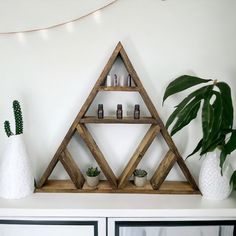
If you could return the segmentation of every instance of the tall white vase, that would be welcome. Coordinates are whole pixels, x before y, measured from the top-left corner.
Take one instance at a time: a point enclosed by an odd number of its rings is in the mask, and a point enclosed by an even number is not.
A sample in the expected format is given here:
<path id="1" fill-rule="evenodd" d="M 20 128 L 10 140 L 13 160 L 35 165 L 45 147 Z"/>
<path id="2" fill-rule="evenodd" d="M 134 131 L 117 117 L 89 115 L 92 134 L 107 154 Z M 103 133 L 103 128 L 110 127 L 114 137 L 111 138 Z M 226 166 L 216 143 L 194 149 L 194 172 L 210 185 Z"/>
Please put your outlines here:
<path id="1" fill-rule="evenodd" d="M 22 135 L 14 135 L 9 137 L 5 152 L 1 159 L 0 170 L 0 197 L 8 199 L 17 199 L 25 197 L 33 193 L 34 191 L 34 179 L 31 166 L 30 161 L 28 157 L 22 137 Z"/>
<path id="2" fill-rule="evenodd" d="M 217 149 L 216 151 L 207 153 L 205 157 L 204 158 L 201 168 L 199 176 L 199 187 L 204 198 L 211 200 L 222 200 L 228 198 L 232 190 L 232 185 L 230 185 L 230 179 L 233 172 L 233 170 L 228 160 L 228 159 L 225 161 L 223 169 L 223 175 L 221 175 L 220 160 L 220 153 Z"/>

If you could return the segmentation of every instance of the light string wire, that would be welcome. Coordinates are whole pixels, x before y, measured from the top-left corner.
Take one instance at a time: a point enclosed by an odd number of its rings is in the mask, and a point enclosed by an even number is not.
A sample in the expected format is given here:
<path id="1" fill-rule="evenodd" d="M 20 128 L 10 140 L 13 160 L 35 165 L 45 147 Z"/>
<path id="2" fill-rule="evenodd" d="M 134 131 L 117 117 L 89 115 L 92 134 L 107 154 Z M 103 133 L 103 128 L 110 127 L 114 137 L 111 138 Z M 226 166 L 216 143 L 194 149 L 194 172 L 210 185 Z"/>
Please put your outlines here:
<path id="1" fill-rule="evenodd" d="M 78 21 L 91 15 L 97 12 L 105 9 L 117 2 L 119 0 L 113 0 L 113 1 L 107 4 L 106 5 L 94 10 L 93 11 L 79 17 L 75 19 L 53 25 L 46 27 L 31 29 L 19 31 L 18 31 L 0 32 L 0 35 L 10 35 L 14 34 L 29 33 L 40 31 L 54 29 L 52 28 L 57 28 L 64 25 Z"/>

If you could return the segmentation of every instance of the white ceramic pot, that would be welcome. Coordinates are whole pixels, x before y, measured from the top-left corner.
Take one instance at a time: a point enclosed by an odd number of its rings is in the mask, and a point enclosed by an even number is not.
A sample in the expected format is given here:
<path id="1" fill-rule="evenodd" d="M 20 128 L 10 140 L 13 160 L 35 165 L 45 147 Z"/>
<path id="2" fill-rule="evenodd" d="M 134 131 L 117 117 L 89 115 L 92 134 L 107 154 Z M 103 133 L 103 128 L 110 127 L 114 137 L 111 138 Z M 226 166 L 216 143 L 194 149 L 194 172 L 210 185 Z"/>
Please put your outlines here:
<path id="1" fill-rule="evenodd" d="M 230 158 L 227 158 L 224 164 L 223 169 L 223 175 L 221 175 L 220 160 L 220 152 L 221 151 L 217 150 L 216 151 L 207 153 L 203 160 L 199 176 L 199 187 L 203 197 L 210 200 L 222 200 L 228 198 L 232 190 L 232 185 L 230 185 L 230 179 L 233 172 L 233 170 L 228 160 Z"/>
<path id="2" fill-rule="evenodd" d="M 92 187 L 96 187 L 98 185 L 99 181 L 99 175 L 97 176 L 91 177 L 86 175 L 86 181 L 88 186 Z"/>
<path id="3" fill-rule="evenodd" d="M 147 175 L 143 177 L 135 176 L 134 177 L 134 182 L 137 187 L 141 187 L 145 186 L 145 185 L 147 181 Z"/>
<path id="4" fill-rule="evenodd" d="M 5 152 L 1 159 L 0 170 L 0 196 L 7 199 L 17 199 L 25 197 L 33 193 L 34 191 L 34 179 L 31 165 L 25 147 L 23 140 L 22 135 L 14 135 L 9 137 L 8 142 L 6 146 Z"/>

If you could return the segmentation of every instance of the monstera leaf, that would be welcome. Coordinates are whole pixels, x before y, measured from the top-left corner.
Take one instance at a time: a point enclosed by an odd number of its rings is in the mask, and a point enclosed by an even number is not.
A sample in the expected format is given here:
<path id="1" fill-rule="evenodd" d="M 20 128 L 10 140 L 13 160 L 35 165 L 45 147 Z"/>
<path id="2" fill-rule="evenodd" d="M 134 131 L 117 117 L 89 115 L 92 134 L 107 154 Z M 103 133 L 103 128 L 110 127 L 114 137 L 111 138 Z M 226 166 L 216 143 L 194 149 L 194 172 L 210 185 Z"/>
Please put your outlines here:
<path id="1" fill-rule="evenodd" d="M 188 89 L 197 85 L 204 84 L 203 86 L 188 94 L 179 104 L 175 106 L 175 109 L 168 119 L 166 125 L 167 130 L 172 126 L 170 132 L 172 136 L 186 126 L 200 114 L 202 122 L 202 137 L 193 151 L 188 157 L 200 151 L 200 155 L 206 154 L 208 152 L 212 151 L 218 147 L 221 149 L 220 163 L 221 169 L 227 157 L 227 156 L 236 149 L 236 130 L 233 129 L 233 115 L 234 113 L 231 94 L 231 90 L 228 84 L 224 82 L 217 82 L 216 80 L 204 79 L 193 76 L 183 75 L 171 82 L 167 87 L 163 97 L 163 103 L 170 96 Z M 236 189 L 236 171 L 231 179 Z"/>

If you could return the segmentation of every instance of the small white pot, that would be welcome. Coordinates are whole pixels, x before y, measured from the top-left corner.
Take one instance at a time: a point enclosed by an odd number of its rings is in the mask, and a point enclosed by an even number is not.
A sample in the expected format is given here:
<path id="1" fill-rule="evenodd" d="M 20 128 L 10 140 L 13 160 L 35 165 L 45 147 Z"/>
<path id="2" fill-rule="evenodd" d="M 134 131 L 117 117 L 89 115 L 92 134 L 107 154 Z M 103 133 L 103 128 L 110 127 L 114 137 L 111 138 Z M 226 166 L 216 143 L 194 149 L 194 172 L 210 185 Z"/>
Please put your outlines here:
<path id="1" fill-rule="evenodd" d="M 5 152 L 1 159 L 0 170 L 0 196 L 7 199 L 17 199 L 25 197 L 33 193 L 34 191 L 34 179 L 31 166 L 30 161 L 27 154 L 23 140 L 22 135 L 14 135 L 9 137 L 8 142 L 6 146 Z"/>
<path id="2" fill-rule="evenodd" d="M 147 175 L 143 177 L 135 176 L 134 177 L 134 182 L 137 187 L 141 187 L 145 186 L 145 185 L 147 181 Z"/>
<path id="3" fill-rule="evenodd" d="M 86 175 L 86 181 L 88 186 L 92 187 L 96 187 L 98 185 L 99 181 L 99 175 L 97 176 L 91 177 Z"/>
<path id="4" fill-rule="evenodd" d="M 227 158 L 224 164 L 223 169 L 223 175 L 221 175 L 220 160 L 220 152 L 221 151 L 217 150 L 216 151 L 207 153 L 202 164 L 199 176 L 199 187 L 201 191 L 203 198 L 211 200 L 222 200 L 228 198 L 231 193 L 232 189 L 232 185 L 230 185 L 230 179 L 233 172 L 233 170 L 228 160 L 230 158 Z"/>

